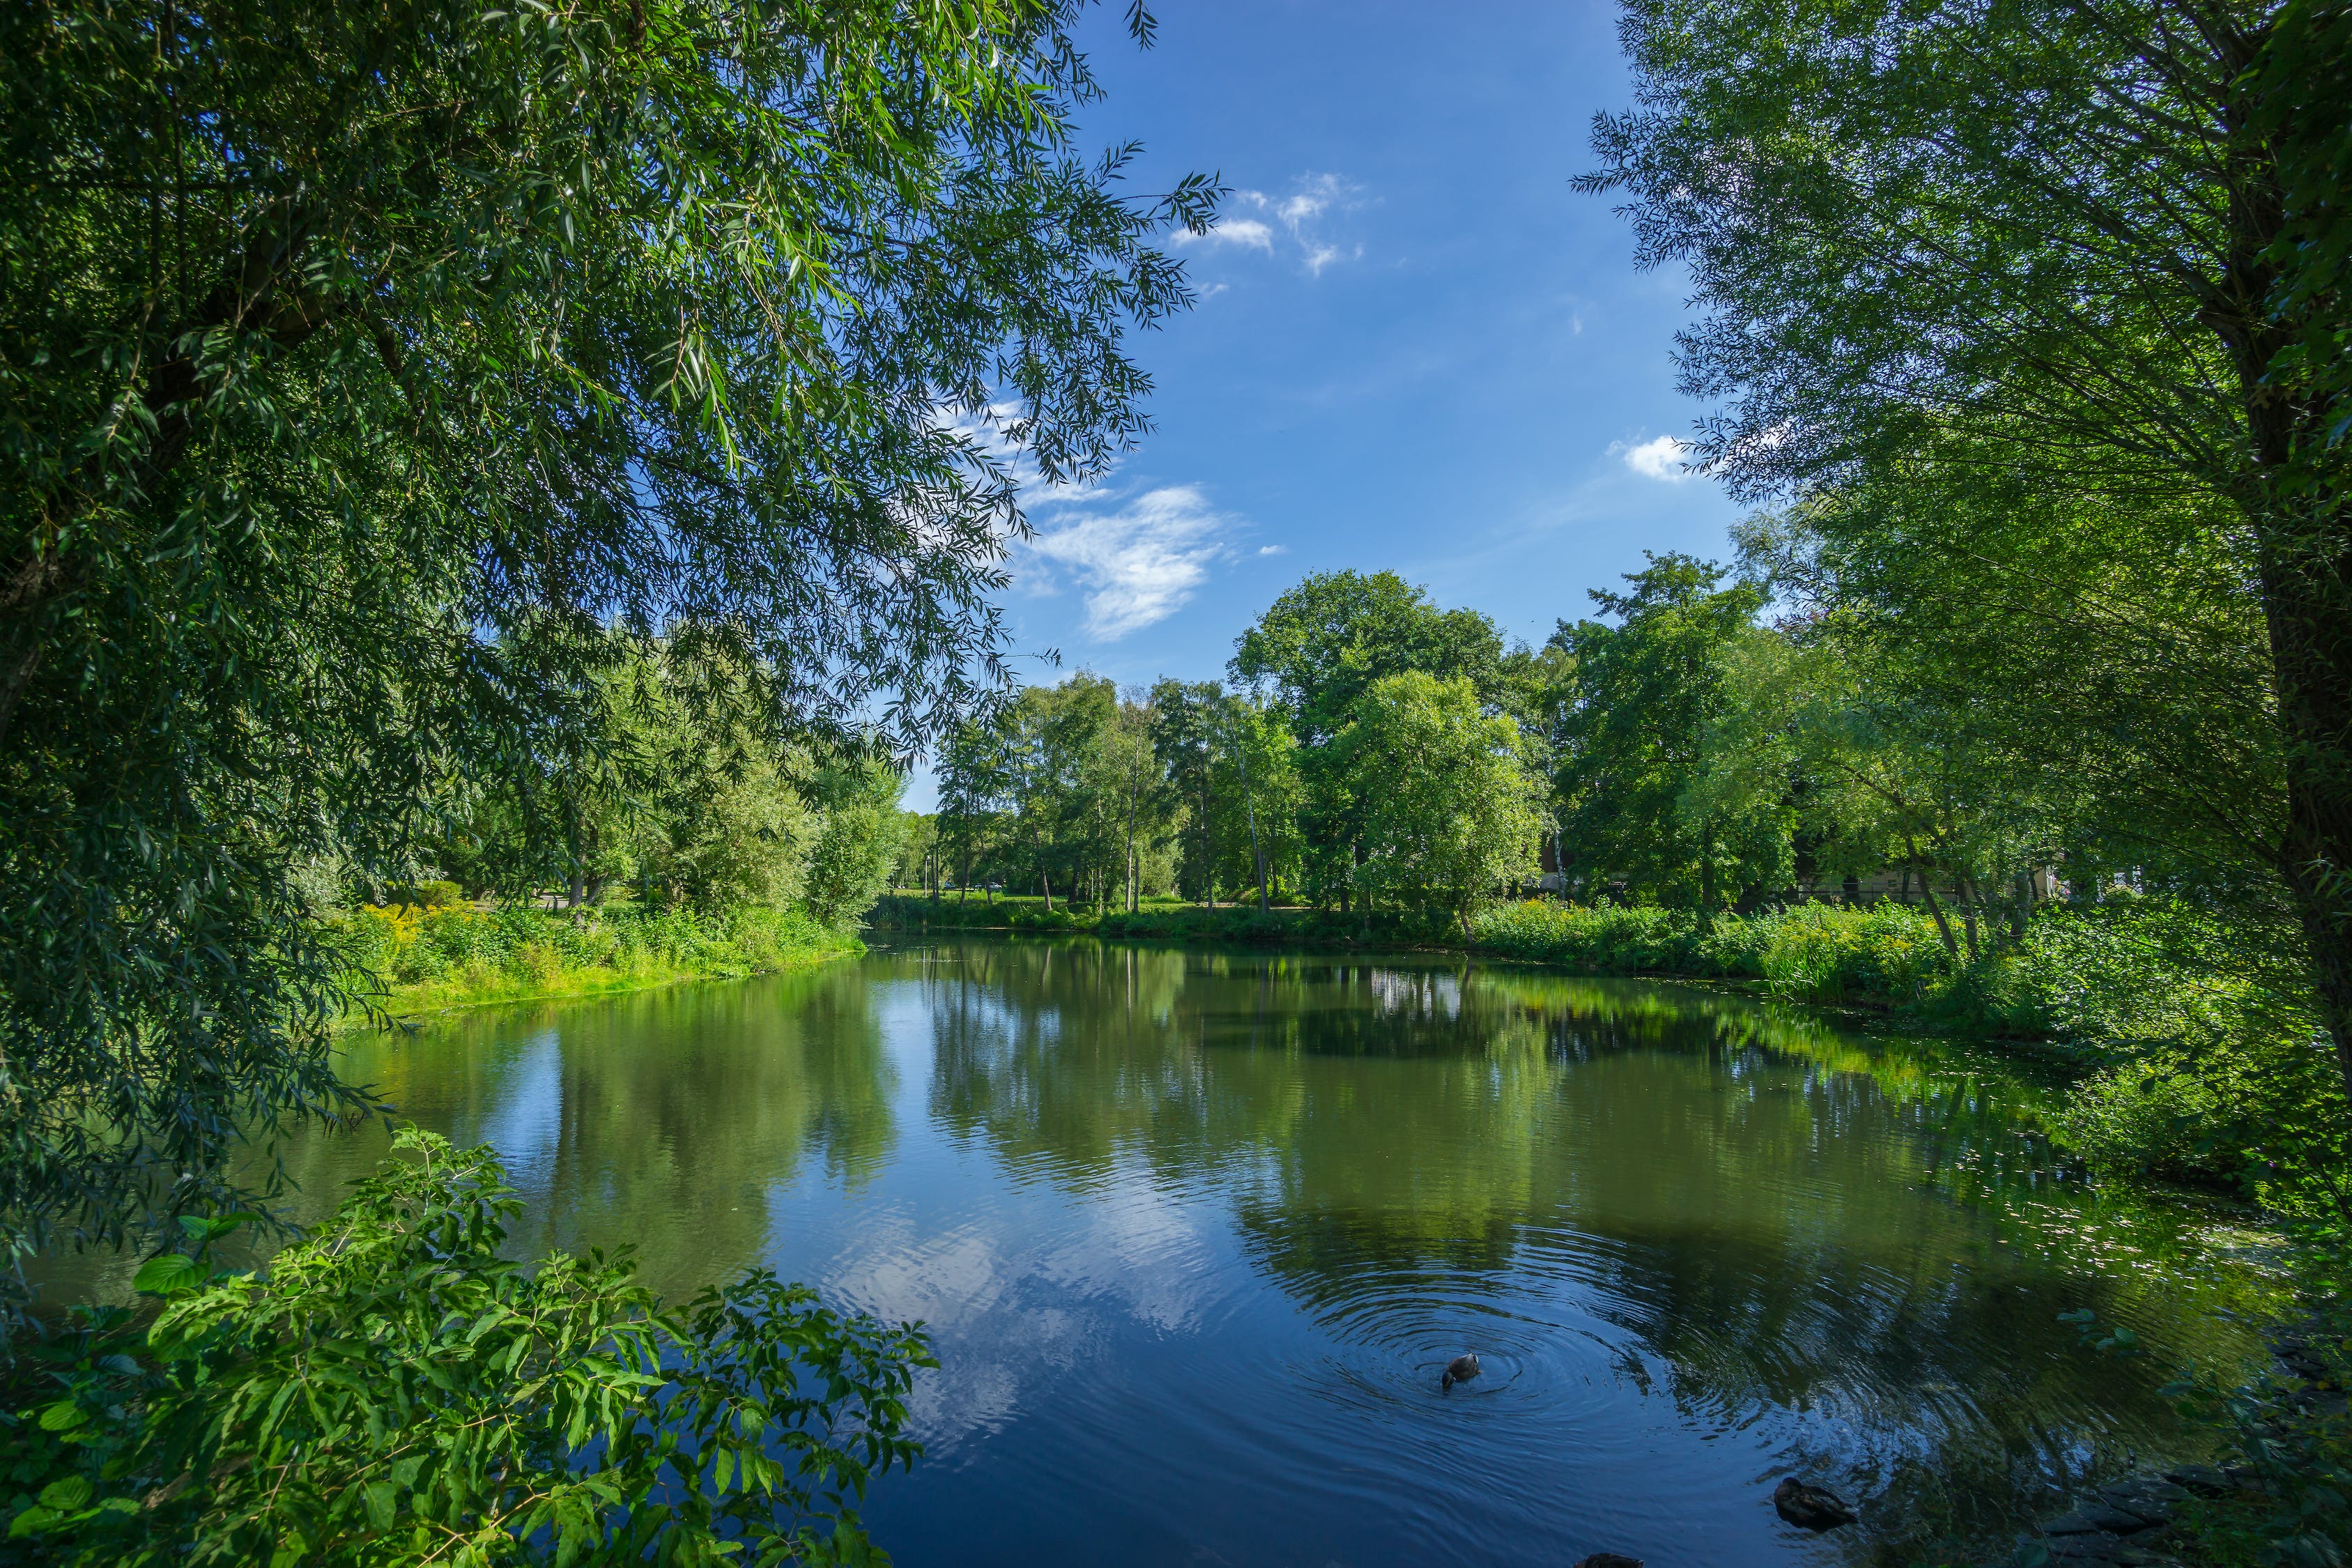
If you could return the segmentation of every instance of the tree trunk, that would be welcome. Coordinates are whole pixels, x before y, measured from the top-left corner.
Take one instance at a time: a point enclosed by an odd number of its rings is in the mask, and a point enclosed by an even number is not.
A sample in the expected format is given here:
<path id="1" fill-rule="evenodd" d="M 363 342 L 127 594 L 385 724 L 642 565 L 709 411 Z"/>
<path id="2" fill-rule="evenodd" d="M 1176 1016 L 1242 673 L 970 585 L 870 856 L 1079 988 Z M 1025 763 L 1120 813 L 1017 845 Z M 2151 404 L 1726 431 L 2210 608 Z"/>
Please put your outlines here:
<path id="1" fill-rule="evenodd" d="M 1948 955 L 1957 962 L 1960 955 L 1959 945 L 1935 892 L 1932 869 L 1923 864 L 1916 841 L 1906 839 L 1906 846 L 1914 864 L 1919 867 L 1921 886 L 1925 900 Z"/>
<path id="2" fill-rule="evenodd" d="M 1040 876 L 1044 898 L 1044 909 L 1045 913 L 1050 915 L 1053 911 L 1053 905 L 1049 874 L 1041 868 Z"/>
<path id="3" fill-rule="evenodd" d="M 2307 943 L 2320 1021 L 2331 1037 L 2347 1093 L 2352 1093 L 2352 508 L 2327 426 L 2336 411 L 2325 395 L 2274 374 L 2280 355 L 2294 343 L 2298 325 L 2315 338 L 2314 325 L 2276 319 L 2269 310 L 2279 268 L 2271 258 L 2287 220 L 2282 179 L 2274 158 L 2252 161 L 2231 192 L 2231 253 L 2222 277 L 2225 294 L 2200 319 L 2231 353 L 2253 458 L 2239 498 L 2256 532 L 2259 583 L 2285 755 L 2285 819 L 2278 862 Z M 2224 79 L 2235 84 L 2224 117 L 2235 129 L 2253 121 L 2253 104 L 2236 99 L 2238 90 L 2252 91 L 2251 48 L 2223 54 Z"/>
<path id="4" fill-rule="evenodd" d="M 1971 879 L 1963 873 L 1956 873 L 1956 889 L 1960 900 L 1968 959 L 1973 964 L 1979 957 L 1978 892 Z"/>
<path id="5" fill-rule="evenodd" d="M 1214 893 L 1215 859 L 1211 813 L 1212 798 L 1207 783 L 1206 766 L 1204 763 L 1201 795 L 1202 804 L 1201 836 L 1204 890 L 1207 907 L 1212 912 L 1217 908 Z"/>
<path id="6" fill-rule="evenodd" d="M 1701 900 L 1702 927 L 1711 929 L 1717 904 L 1717 883 L 1715 861 L 1715 834 L 1711 825 L 1702 829 L 1701 850 Z"/>
<path id="7" fill-rule="evenodd" d="M 2267 563 L 2262 576 L 2282 727 L 2286 731 L 2286 819 L 2279 862 L 2308 946 L 2320 1021 L 2330 1036 L 2348 1093 L 2352 1093 L 2352 761 L 2345 750 L 2352 731 L 2352 606 L 2343 602 L 2352 577 L 2352 548 L 2336 548 L 2323 570 L 2290 571 L 2277 562 Z M 2336 543 L 2352 543 L 2352 532 L 2337 516 Z"/>

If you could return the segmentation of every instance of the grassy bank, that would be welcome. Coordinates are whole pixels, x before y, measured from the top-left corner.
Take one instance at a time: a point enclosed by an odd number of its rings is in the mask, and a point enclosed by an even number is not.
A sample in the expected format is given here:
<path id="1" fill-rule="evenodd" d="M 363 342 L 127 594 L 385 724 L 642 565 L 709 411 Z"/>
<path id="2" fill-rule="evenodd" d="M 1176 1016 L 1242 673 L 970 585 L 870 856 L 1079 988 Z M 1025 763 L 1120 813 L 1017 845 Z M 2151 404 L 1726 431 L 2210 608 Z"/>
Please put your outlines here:
<path id="1" fill-rule="evenodd" d="M 530 999 L 639 990 L 686 980 L 736 977 L 814 963 L 862 952 L 864 943 L 797 910 L 754 908 L 719 914 L 612 905 L 554 912 L 524 907 L 481 911 L 461 906 L 366 908 L 329 923 L 353 972 L 382 991 L 376 1005 L 395 1015 Z"/>

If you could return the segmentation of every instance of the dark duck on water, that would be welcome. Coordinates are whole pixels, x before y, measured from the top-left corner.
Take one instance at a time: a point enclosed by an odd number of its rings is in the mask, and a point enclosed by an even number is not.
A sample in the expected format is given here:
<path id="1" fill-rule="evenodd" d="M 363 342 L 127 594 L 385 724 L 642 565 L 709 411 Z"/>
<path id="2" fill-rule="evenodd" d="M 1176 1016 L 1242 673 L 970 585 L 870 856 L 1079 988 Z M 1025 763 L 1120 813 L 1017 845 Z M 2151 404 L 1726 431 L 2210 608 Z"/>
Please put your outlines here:
<path id="1" fill-rule="evenodd" d="M 1475 1354 L 1466 1352 L 1452 1360 L 1441 1376 L 1441 1392 L 1447 1392 L 1456 1383 L 1465 1383 L 1480 1375 L 1481 1366 Z"/>
<path id="2" fill-rule="evenodd" d="M 1794 1525 L 1819 1531 L 1855 1522 L 1857 1517 L 1849 1505 L 1832 1492 L 1790 1477 L 1782 1479 L 1771 1496 L 1774 1507 L 1783 1520 Z"/>

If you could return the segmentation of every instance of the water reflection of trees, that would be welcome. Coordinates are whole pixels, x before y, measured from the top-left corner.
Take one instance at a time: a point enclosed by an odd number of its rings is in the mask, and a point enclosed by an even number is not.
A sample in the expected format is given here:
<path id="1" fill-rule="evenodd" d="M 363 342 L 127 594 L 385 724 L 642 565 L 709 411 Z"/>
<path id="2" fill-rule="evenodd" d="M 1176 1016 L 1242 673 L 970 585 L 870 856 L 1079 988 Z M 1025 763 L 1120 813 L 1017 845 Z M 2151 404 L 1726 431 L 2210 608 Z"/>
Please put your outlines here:
<path id="1" fill-rule="evenodd" d="M 1696 990 L 1411 963 L 1076 946 L 964 950 L 960 984 L 941 979 L 932 1112 L 961 1136 L 987 1142 L 1015 1171 L 1084 1190 L 1124 1159 L 1176 1185 L 1217 1182 L 1260 1268 L 1341 1335 L 1415 1332 L 1415 1296 L 1569 1297 L 1630 1336 L 1693 1417 L 1728 1426 L 1769 1409 L 1832 1411 L 1860 1436 L 1839 1468 L 1880 1493 L 1888 1531 L 1851 1542 L 1862 1553 L 1916 1551 L 1939 1534 L 1983 1535 L 2105 1450 L 2179 1440 L 2156 1387 L 2165 1363 L 2229 1361 L 2252 1348 L 2220 1314 L 2259 1308 L 2265 1288 L 2242 1271 L 2207 1266 L 2193 1215 L 2073 1178 L 2032 1130 L 2043 1090 L 1986 1059 L 1923 1044 L 1864 1039 L 1811 1014 Z M 2089 1358 L 2055 1313 L 2080 1306 L 2134 1327 L 2155 1353 L 2137 1369 Z M 2002 1484 L 1961 1506 L 1952 1477 Z"/>
<path id="2" fill-rule="evenodd" d="M 866 978 L 848 965 L 732 984 L 681 986 L 607 1000 L 454 1016 L 414 1035 L 357 1039 L 347 1068 L 409 1116 L 461 1142 L 498 1146 L 528 1206 L 512 1237 L 519 1252 L 576 1251 L 615 1237 L 633 1238 L 648 1284 L 676 1299 L 760 1259 L 769 1238 L 771 1200 L 817 1163 L 829 1179 L 856 1187 L 880 1171 L 896 1142 L 891 1100 L 895 1083 Z M 299 1214 L 316 1218 L 383 1152 L 382 1132 L 298 1136 L 287 1144 L 289 1174 L 299 1184 Z"/>

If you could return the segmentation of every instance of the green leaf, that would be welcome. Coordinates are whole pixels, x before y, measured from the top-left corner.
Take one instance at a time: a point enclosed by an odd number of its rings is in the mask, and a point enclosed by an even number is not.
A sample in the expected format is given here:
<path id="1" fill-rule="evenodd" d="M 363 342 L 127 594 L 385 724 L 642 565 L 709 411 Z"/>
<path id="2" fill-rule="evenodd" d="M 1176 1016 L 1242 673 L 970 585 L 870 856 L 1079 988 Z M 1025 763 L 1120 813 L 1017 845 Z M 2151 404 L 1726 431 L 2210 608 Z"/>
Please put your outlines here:
<path id="1" fill-rule="evenodd" d="M 61 1522 L 65 1516 L 37 1505 L 20 1511 L 12 1521 L 8 1532 L 11 1538 L 35 1533 L 53 1527 Z"/>
<path id="2" fill-rule="evenodd" d="M 196 1286 L 198 1270 L 194 1259 L 183 1254 L 166 1253 L 149 1259 L 140 1268 L 133 1279 L 133 1289 L 141 1293 L 168 1296 L 184 1292 Z"/>
<path id="3" fill-rule="evenodd" d="M 72 1476 L 50 1483 L 38 1494 L 41 1506 L 64 1511 L 76 1510 L 88 1505 L 94 1489 L 85 1477 Z"/>
<path id="4" fill-rule="evenodd" d="M 390 1481 L 377 1481 L 367 1484 L 364 1489 L 365 1506 L 371 1522 L 378 1531 L 389 1531 L 393 1526 L 397 1514 L 397 1490 Z"/>
<path id="5" fill-rule="evenodd" d="M 53 1432 L 67 1431 L 84 1425 L 88 1418 L 87 1414 L 72 1400 L 58 1402 L 43 1409 L 39 1420 L 41 1430 Z"/>

